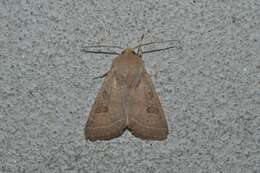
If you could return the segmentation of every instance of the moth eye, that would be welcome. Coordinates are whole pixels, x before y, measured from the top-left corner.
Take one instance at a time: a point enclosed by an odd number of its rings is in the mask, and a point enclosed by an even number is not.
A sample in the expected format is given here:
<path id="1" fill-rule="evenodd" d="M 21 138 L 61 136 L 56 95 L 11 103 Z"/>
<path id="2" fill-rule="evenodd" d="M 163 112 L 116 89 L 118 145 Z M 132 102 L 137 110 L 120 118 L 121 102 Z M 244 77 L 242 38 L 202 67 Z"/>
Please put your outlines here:
<path id="1" fill-rule="evenodd" d="M 146 108 L 147 113 L 159 114 L 159 109 L 157 107 L 149 106 L 151 107 L 147 107 L 147 110 Z"/>
<path id="2" fill-rule="evenodd" d="M 95 113 L 104 113 L 108 112 L 108 107 L 106 106 L 100 105 L 102 106 L 97 106 L 99 107 L 95 108 Z"/>

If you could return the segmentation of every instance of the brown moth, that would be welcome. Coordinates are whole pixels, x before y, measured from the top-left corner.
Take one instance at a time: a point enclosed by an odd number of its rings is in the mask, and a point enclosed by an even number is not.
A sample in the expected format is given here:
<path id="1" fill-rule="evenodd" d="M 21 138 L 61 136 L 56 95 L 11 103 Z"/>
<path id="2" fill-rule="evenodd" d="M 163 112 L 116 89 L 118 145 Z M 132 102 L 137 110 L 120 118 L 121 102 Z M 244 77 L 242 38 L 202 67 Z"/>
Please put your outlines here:
<path id="1" fill-rule="evenodd" d="M 101 88 L 91 109 L 85 128 L 85 135 L 86 139 L 91 141 L 100 140 L 108 140 L 119 136 L 123 133 L 125 129 L 128 129 L 133 135 L 142 139 L 159 140 L 163 140 L 167 138 L 168 132 L 167 122 L 160 101 L 150 77 L 145 68 L 143 60 L 141 59 L 141 55 L 138 55 L 132 48 L 126 48 L 115 58 L 109 71 L 107 72 Z"/>

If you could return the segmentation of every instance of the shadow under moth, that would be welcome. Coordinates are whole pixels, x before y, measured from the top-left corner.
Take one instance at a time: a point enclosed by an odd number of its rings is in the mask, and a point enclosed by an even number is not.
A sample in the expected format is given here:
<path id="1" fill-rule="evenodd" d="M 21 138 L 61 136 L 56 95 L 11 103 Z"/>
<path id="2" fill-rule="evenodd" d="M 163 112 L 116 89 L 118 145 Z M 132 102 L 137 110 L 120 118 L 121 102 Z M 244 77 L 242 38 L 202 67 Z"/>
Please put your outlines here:
<path id="1" fill-rule="evenodd" d="M 119 136 L 127 129 L 135 136 L 142 139 L 155 140 L 162 140 L 166 139 L 169 132 L 164 112 L 150 76 L 149 75 L 146 70 L 142 58 L 142 53 L 147 53 L 142 51 L 141 46 L 146 44 L 139 44 L 137 53 L 131 48 L 126 48 L 114 58 L 110 69 L 106 74 L 100 77 L 105 77 L 101 89 L 100 89 L 90 112 L 85 128 L 85 135 L 86 139 L 91 141 L 100 140 L 108 140 Z M 92 51 L 84 51 L 87 52 L 94 52 Z"/>

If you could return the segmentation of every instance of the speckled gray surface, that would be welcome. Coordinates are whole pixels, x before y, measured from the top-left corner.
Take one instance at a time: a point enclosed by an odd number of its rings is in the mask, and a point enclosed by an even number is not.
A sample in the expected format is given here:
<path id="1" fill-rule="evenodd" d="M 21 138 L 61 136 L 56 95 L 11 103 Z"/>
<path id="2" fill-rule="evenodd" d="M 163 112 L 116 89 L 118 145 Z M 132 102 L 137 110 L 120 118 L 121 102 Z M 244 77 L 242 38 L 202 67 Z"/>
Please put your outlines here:
<path id="1" fill-rule="evenodd" d="M 82 173 L 109 172 L 138 172 L 175 173 L 179 172 L 260 173 L 260 92 L 260 57 L 260 0 L 236 1 L 216 0 L 208 1 L 202 0 L 115 1 L 81 1 L 52 1 L 0 0 L 0 7 L 0 172 L 24 172 L 28 173 L 43 172 L 49 173 L 58 172 Z M 165 110 L 170 130 L 169 138 L 163 142 L 143 141 L 126 132 L 120 137 L 110 141 L 85 142 L 83 130 L 90 108 L 101 85 L 102 80 L 92 80 L 92 78 L 102 74 L 109 69 L 113 56 L 106 55 L 85 54 L 79 51 L 82 46 L 97 44 L 119 45 L 123 47 L 134 46 L 139 37 L 144 33 L 146 42 L 158 40 L 181 39 L 181 49 L 170 50 L 145 55 L 144 59 L 147 69 L 151 75 Z"/>

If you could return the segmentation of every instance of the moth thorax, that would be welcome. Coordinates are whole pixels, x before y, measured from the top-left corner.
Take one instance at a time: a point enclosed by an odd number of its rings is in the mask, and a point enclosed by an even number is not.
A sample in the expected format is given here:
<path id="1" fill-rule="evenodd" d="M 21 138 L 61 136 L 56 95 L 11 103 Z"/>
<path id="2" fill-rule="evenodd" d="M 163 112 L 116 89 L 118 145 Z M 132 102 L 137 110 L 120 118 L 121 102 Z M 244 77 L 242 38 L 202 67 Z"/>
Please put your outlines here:
<path id="1" fill-rule="evenodd" d="M 127 48 L 125 49 L 120 53 L 123 54 L 136 54 L 134 50 L 131 48 Z"/>

